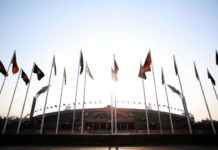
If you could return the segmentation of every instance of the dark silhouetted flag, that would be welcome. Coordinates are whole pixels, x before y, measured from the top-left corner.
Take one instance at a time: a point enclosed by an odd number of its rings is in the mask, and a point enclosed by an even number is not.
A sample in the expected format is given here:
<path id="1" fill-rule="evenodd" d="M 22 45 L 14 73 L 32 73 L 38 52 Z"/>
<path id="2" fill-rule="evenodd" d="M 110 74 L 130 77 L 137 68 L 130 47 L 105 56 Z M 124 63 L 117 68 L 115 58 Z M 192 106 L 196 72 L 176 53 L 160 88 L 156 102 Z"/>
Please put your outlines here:
<path id="1" fill-rule="evenodd" d="M 162 76 L 161 74 L 162 80 L 162 84 L 165 84 L 165 80 L 163 70 L 162 68 Z"/>
<path id="2" fill-rule="evenodd" d="M 218 54 L 216 49 L 216 63 L 218 66 Z"/>
<path id="3" fill-rule="evenodd" d="M 5 76 L 7 76 L 7 71 L 6 71 L 4 66 L 0 60 L 0 72 Z"/>
<path id="4" fill-rule="evenodd" d="M 88 63 L 87 66 L 87 73 L 89 74 L 90 78 L 94 80 L 94 79 L 92 75 L 88 66 Z"/>
<path id="5" fill-rule="evenodd" d="M 83 59 L 83 55 L 81 50 L 80 55 L 80 74 L 82 74 L 84 66 Z"/>
<path id="6" fill-rule="evenodd" d="M 175 59 L 174 55 L 173 57 L 174 59 L 174 66 L 176 75 L 178 75 L 178 71 Z"/>
<path id="7" fill-rule="evenodd" d="M 56 65 L 55 57 L 54 55 L 53 60 L 52 66 L 54 67 L 54 71 L 55 75 L 57 74 Z"/>
<path id="8" fill-rule="evenodd" d="M 39 67 L 35 64 L 34 63 L 34 67 L 33 72 L 37 74 L 38 80 L 41 80 L 44 76 L 44 74 Z"/>
<path id="9" fill-rule="evenodd" d="M 64 67 L 64 72 L 63 77 L 64 75 L 65 84 L 66 86 L 66 71 Z"/>
<path id="10" fill-rule="evenodd" d="M 211 81 L 214 86 L 216 85 L 214 78 L 213 78 L 208 69 L 207 68 L 208 77 Z"/>
<path id="11" fill-rule="evenodd" d="M 118 67 L 115 57 L 114 60 L 114 70 L 115 74 L 118 74 L 119 67 Z"/>
<path id="12" fill-rule="evenodd" d="M 149 50 L 149 53 L 148 53 L 144 64 L 141 70 L 141 74 L 143 74 L 143 73 L 151 71 L 151 70 L 150 66 L 152 62 L 151 59 L 151 55 Z"/>
<path id="13" fill-rule="evenodd" d="M 29 80 L 25 72 L 22 70 L 22 72 L 21 77 L 26 84 L 26 86 L 29 82 Z"/>
<path id="14" fill-rule="evenodd" d="M 115 72 L 111 67 L 112 77 L 113 81 L 118 81 L 118 80 L 117 76 Z"/>
<path id="15" fill-rule="evenodd" d="M 141 72 L 142 66 L 140 63 L 140 68 L 138 76 L 139 77 L 143 79 L 146 79 L 146 77 L 145 73 L 142 74 Z"/>
<path id="16" fill-rule="evenodd" d="M 180 91 L 179 91 L 174 87 L 168 84 L 168 87 L 174 92 L 179 95 L 181 95 Z"/>
<path id="17" fill-rule="evenodd" d="M 199 81 L 199 77 L 195 63 L 194 61 L 194 66 L 196 77 Z"/>
<path id="18" fill-rule="evenodd" d="M 15 74 L 19 71 L 19 67 L 18 67 L 16 59 L 16 53 L 15 51 L 12 59 L 11 62 L 13 66 L 12 65 L 12 70 L 13 74 Z"/>

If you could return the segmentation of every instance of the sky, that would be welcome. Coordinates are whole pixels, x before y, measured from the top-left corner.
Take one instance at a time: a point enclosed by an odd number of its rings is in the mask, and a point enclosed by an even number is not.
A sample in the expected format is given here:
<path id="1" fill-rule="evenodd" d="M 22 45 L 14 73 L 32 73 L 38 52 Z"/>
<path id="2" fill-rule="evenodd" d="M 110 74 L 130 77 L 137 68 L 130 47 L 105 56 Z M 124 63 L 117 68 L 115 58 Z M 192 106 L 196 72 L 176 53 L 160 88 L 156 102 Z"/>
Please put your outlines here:
<path id="1" fill-rule="evenodd" d="M 45 77 L 40 81 L 38 81 L 36 75 L 33 74 L 27 98 L 24 115 L 30 112 L 33 96 L 44 86 L 48 84 L 53 55 L 55 55 L 57 68 L 57 77 L 52 73 L 47 106 L 59 105 L 64 66 L 66 68 L 67 82 L 63 89 L 62 104 L 69 104 L 73 107 L 73 103 L 75 99 L 75 95 L 78 65 L 79 63 L 80 49 L 83 53 L 84 61 L 88 63 L 90 70 L 94 77 L 94 81 L 87 75 L 85 99 L 86 103 L 85 108 L 95 108 L 104 107 L 111 104 L 111 93 L 115 94 L 118 101 L 117 107 L 126 108 L 144 108 L 144 102 L 142 81 L 138 76 L 140 60 L 143 64 L 150 48 L 157 89 L 158 99 L 161 111 L 169 111 L 162 105 L 167 105 L 167 102 L 164 87 L 161 83 L 161 66 L 164 70 L 166 83 L 171 85 L 180 90 L 179 82 L 174 70 L 173 55 L 175 55 L 181 81 L 189 112 L 194 115 L 196 121 L 209 118 L 199 83 L 195 76 L 193 62 L 195 61 L 213 120 L 218 120 L 218 103 L 211 83 L 207 76 L 207 67 L 216 81 L 218 81 L 218 73 L 215 61 L 215 52 L 218 47 L 218 1 L 214 0 L 185 0 L 181 1 L 169 0 L 156 0 L 152 1 L 146 0 L 84 0 L 76 1 L 64 0 L 60 1 L 56 0 L 39 0 L 35 1 L 31 0 L 15 1 L 0 0 L 0 59 L 7 70 L 14 51 L 16 48 L 17 60 L 18 65 L 30 76 L 31 71 L 34 61 L 44 73 Z M 10 68 L 9 75 L 6 80 L 4 88 L 0 96 L 0 115 L 6 117 L 18 76 L 18 73 L 13 75 Z M 21 111 L 27 87 L 20 79 L 15 95 L 10 114 L 10 116 L 20 116 Z M 156 110 L 156 101 L 153 77 L 152 72 L 148 72 L 145 82 L 145 91 L 147 103 L 152 105 L 152 109 Z M 170 105 L 174 108 L 184 110 L 180 97 L 167 88 Z M 77 108 L 81 108 L 82 104 L 84 87 L 84 72 L 79 78 L 77 101 Z M 118 77 L 120 81 L 115 84 L 113 83 L 111 77 L 111 67 L 113 67 L 113 56 L 114 54 L 119 67 Z M 46 95 L 45 93 L 38 98 L 36 106 L 36 110 L 44 107 Z M 0 78 L 0 85 L 2 85 L 4 77 L 1 73 Z M 180 114 L 183 112 L 176 110 L 172 110 L 172 113 Z M 45 110 L 49 112 L 57 111 L 57 108 Z M 42 114 L 41 110 L 34 115 Z M 62 105 L 62 110 L 66 108 Z M 215 85 L 215 90 L 218 90 Z"/>

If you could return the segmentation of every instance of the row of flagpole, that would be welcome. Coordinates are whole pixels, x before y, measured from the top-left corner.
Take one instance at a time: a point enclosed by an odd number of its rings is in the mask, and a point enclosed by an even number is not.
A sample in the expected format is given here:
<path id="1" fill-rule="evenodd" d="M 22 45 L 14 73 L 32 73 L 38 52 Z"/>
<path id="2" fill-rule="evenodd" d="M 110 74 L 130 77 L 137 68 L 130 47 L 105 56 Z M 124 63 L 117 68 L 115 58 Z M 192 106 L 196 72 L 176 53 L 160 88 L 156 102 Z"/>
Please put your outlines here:
<path id="1" fill-rule="evenodd" d="M 149 129 L 148 118 L 147 109 L 145 92 L 144 81 L 146 78 L 145 72 L 147 72 L 151 71 L 150 65 L 152 67 L 152 71 L 154 82 L 155 91 L 157 103 L 158 114 L 160 126 L 160 133 L 162 134 L 161 124 L 161 120 L 159 116 L 159 113 L 157 93 L 155 79 L 152 62 L 151 58 L 150 49 L 149 52 L 145 61 L 144 66 L 140 65 L 139 77 L 142 78 L 143 91 L 144 95 L 145 105 L 145 112 L 147 124 L 147 132 L 149 135 Z M 175 72 L 178 79 L 181 91 L 181 93 L 176 89 L 172 86 L 168 85 L 168 86 L 172 91 L 176 93 L 181 97 L 187 122 L 189 130 L 190 135 L 191 134 L 193 133 L 192 130 L 190 121 L 190 117 L 187 106 L 183 90 L 181 81 L 177 67 L 175 59 L 175 56 L 173 56 L 174 62 Z M 199 77 L 198 74 L 195 63 L 194 62 L 194 67 L 196 75 L 196 77 L 199 81 L 203 96 L 210 120 L 214 135 L 216 132 L 211 115 L 209 109 L 206 99 L 201 82 Z M 169 115 L 171 128 L 172 130 L 172 134 L 174 134 L 174 130 L 171 113 L 170 108 L 170 107 L 166 85 L 164 77 L 163 68 L 161 68 L 162 72 L 162 84 L 164 85 L 166 96 L 168 106 L 169 110 Z M 218 101 L 218 98 L 214 87 L 215 83 L 215 81 L 207 69 L 208 77 L 211 81 L 215 95 L 216 95 Z M 218 55 L 216 51 L 216 63 L 218 66 Z"/>
<path id="2" fill-rule="evenodd" d="M 0 72 L 5 76 L 4 79 L 0 92 L 2 92 L 6 79 L 8 75 L 8 74 L 11 64 L 13 65 L 12 68 L 12 70 L 13 74 L 17 74 L 15 73 L 19 72 L 15 88 L 13 94 L 8 111 L 5 123 L 4 124 L 3 131 L 2 129 L 2 134 L 4 134 L 6 129 L 10 112 L 13 103 L 14 97 L 16 92 L 20 77 L 23 78 L 23 79 L 27 86 L 28 83 L 28 85 L 24 101 L 21 113 L 17 130 L 17 134 L 19 133 L 22 120 L 23 113 L 25 106 L 26 101 L 29 88 L 33 72 L 37 74 L 39 80 L 44 77 L 44 76 L 43 72 L 39 69 L 35 63 L 33 64 L 33 68 L 30 77 L 30 81 L 29 79 L 24 71 L 18 67 L 16 57 L 16 52 L 15 50 L 12 59 L 10 63 L 7 72 L 5 69 L 1 61 L 0 64 Z"/>
<path id="3" fill-rule="evenodd" d="M 1 89 L 0 93 L 1 93 L 7 77 L 11 64 L 13 65 L 12 70 L 13 74 L 15 74 L 19 71 L 18 77 L 12 98 L 8 111 L 7 117 L 2 132 L 4 134 L 14 97 L 16 91 L 20 76 L 20 74 L 26 84 L 28 84 L 24 101 L 17 131 L 17 135 L 19 133 L 20 127 L 22 120 L 23 113 L 30 85 L 32 77 L 32 73 L 36 73 L 39 81 L 44 77 L 44 73 L 38 67 L 34 62 L 33 67 L 31 72 L 30 81 L 22 68 L 20 71 L 16 61 L 16 51 L 14 51 L 14 54 L 10 63 L 7 72 L 4 67 L 0 61 L 0 69 L 1 73 L 5 76 Z M 159 120 L 160 134 L 163 134 L 162 129 L 160 113 L 159 108 L 158 98 L 154 70 L 150 50 L 145 61 L 144 65 L 140 67 L 139 77 L 143 78 L 142 79 L 144 98 L 145 104 L 146 126 L 148 135 L 150 133 L 149 128 L 149 122 L 147 108 L 145 90 L 144 79 L 146 79 L 145 71 L 146 72 L 152 71 L 156 98 L 158 117 Z M 181 97 L 189 129 L 190 134 L 192 134 L 192 130 L 190 121 L 190 117 L 187 106 L 181 82 L 175 59 L 175 56 L 173 56 L 174 60 L 174 64 L 176 75 L 178 79 L 181 91 L 181 93 L 172 86 L 168 85 L 171 90 L 176 93 Z M 37 92 L 38 96 L 47 90 L 45 102 L 43 109 L 43 116 L 40 129 L 40 134 L 42 134 L 46 109 L 50 83 L 53 69 L 54 68 L 56 76 L 56 68 L 55 57 L 53 57 L 48 85 L 44 90 Z M 80 57 L 79 61 L 77 79 L 74 104 L 75 102 L 73 113 L 72 132 L 73 134 L 74 130 L 76 113 L 77 90 L 78 89 L 79 75 L 81 75 L 83 71 L 83 58 L 82 51 L 80 51 Z M 116 98 L 116 94 L 112 92 L 111 98 L 111 108 L 114 101 L 114 111 L 112 107 L 111 110 L 111 132 L 113 135 L 113 126 L 114 124 L 115 133 L 117 133 L 117 110 L 116 105 L 117 103 Z M 85 70 L 84 80 L 83 103 L 82 113 L 81 126 L 81 133 L 83 133 L 84 123 L 84 104 L 85 100 L 86 80 L 86 72 L 93 79 L 86 61 Z M 213 122 L 209 109 L 200 79 L 198 75 L 197 68 L 194 62 L 194 65 L 196 76 L 199 81 L 203 96 L 208 113 L 214 134 L 217 134 L 214 127 Z M 174 132 L 172 118 L 170 108 L 167 91 L 163 72 L 162 68 L 162 84 L 164 84 L 166 95 L 167 102 L 169 110 L 170 123 L 173 134 Z M 119 69 L 114 55 L 114 68 L 110 70 L 112 71 L 112 77 L 113 81 L 118 81 L 117 75 Z M 62 84 L 61 94 L 57 122 L 56 134 L 57 134 L 59 119 L 63 87 L 64 79 L 66 85 L 66 72 L 64 68 L 64 74 Z M 207 69 L 208 74 L 208 78 L 211 79 L 212 86 L 214 91 L 218 101 L 218 98 L 214 87 L 215 81 Z M 218 60 L 217 52 L 216 54 L 216 60 Z M 216 62 L 218 66 L 218 61 Z M 112 117 L 114 113 L 114 118 Z"/>

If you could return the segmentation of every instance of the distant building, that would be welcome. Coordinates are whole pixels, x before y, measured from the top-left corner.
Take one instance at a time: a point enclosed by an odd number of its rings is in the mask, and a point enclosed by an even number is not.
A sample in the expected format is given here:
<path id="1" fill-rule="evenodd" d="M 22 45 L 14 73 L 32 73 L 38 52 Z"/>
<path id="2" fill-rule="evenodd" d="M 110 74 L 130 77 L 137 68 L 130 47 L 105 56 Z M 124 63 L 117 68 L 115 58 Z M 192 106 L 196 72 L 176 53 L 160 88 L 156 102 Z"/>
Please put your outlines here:
<path id="1" fill-rule="evenodd" d="M 111 129 L 111 105 L 103 108 L 93 108 L 85 109 L 84 114 L 84 132 L 93 132 L 110 133 Z M 117 108 L 117 126 L 118 132 L 122 132 L 128 130 L 136 131 L 141 130 L 146 130 L 146 123 L 145 110 L 143 109 Z M 60 115 L 59 130 L 72 130 L 73 110 L 65 110 L 61 111 Z M 186 117 L 184 115 L 172 114 L 173 123 L 175 130 L 187 130 L 188 128 Z M 56 126 L 57 116 L 58 112 L 53 112 L 51 113 L 47 113 L 45 117 L 44 128 L 46 130 L 55 130 Z M 148 109 L 148 114 L 149 126 L 151 130 L 159 130 L 159 123 L 157 111 Z M 163 130 L 171 130 L 170 122 L 169 117 L 169 113 L 165 112 L 160 112 L 161 119 L 162 125 Z M 76 111 L 75 126 L 75 130 L 79 131 L 81 127 L 81 123 L 82 109 L 77 109 Z M 42 115 L 34 116 L 32 122 L 34 128 L 40 128 L 41 121 Z M 191 123 L 194 123 L 194 118 L 195 117 L 191 116 Z"/>

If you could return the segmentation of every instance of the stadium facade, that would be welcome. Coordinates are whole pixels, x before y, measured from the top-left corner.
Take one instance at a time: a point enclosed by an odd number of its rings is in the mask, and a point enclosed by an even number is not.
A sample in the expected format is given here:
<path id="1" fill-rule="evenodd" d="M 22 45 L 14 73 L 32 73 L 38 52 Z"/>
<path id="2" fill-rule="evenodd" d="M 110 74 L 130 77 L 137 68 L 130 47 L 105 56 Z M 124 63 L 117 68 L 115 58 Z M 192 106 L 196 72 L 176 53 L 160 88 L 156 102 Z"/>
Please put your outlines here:
<path id="1" fill-rule="evenodd" d="M 98 133 L 96 132 L 107 133 L 111 133 L 111 106 L 109 105 L 103 108 L 90 108 L 84 110 L 84 132 L 91 132 Z M 146 123 L 145 110 L 143 109 L 121 108 L 117 108 L 117 128 L 118 132 L 133 131 L 143 131 L 147 130 L 146 127 Z M 65 110 L 60 112 L 59 130 L 72 130 L 73 114 L 73 110 Z M 172 114 L 172 119 L 175 130 L 186 130 L 188 129 L 186 117 L 184 115 Z M 47 113 L 45 117 L 44 126 L 44 130 L 56 130 L 56 125 L 58 112 L 53 112 L 51 113 Z M 156 110 L 148 109 L 148 118 L 150 130 L 158 130 L 159 128 L 158 112 Z M 170 124 L 169 113 L 160 111 L 162 129 L 170 132 L 171 128 Z M 75 126 L 75 131 L 79 132 L 81 128 L 81 123 L 82 109 L 76 109 Z M 35 129 L 39 129 L 41 124 L 42 115 L 38 115 L 33 117 L 31 121 L 32 127 Z M 194 116 L 190 116 L 191 123 L 194 123 Z"/>

